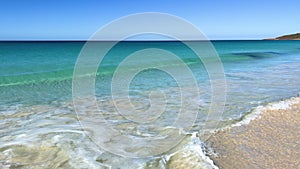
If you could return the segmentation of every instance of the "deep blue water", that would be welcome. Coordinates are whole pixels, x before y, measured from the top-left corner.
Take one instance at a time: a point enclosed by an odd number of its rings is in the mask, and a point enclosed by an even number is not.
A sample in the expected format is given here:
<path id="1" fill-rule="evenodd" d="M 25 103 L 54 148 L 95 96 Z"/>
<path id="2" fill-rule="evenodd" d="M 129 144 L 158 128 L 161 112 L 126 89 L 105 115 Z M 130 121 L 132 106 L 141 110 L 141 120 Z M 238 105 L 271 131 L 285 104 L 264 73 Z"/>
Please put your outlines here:
<path id="1" fill-rule="evenodd" d="M 73 71 L 76 61 L 84 42 L 0 42 L 0 86 L 1 96 L 0 105 L 29 104 L 39 104 L 59 100 L 66 100 L 71 99 L 71 96 Z M 279 99 L 282 97 L 289 97 L 299 91 L 299 69 L 298 69 L 300 50 L 300 41 L 213 41 L 213 44 L 219 55 L 222 61 L 228 83 L 228 98 L 239 97 L 245 97 L 241 101 L 247 102 L 252 101 L 256 102 L 269 100 L 265 98 L 274 99 Z M 186 63 L 193 72 L 200 86 L 205 88 L 209 87 L 208 78 L 206 71 L 198 57 L 186 46 L 179 42 L 121 42 L 114 47 L 104 58 L 97 73 L 96 93 L 99 97 L 110 94 L 110 81 L 116 68 L 120 62 L 130 54 L 136 51 L 149 48 L 157 48 L 167 50 L 172 52 L 178 56 Z M 144 78 L 140 74 L 133 82 L 132 87 L 137 89 L 137 83 L 144 84 L 139 86 L 144 90 L 148 88 L 175 86 L 173 79 L 154 70 L 144 72 Z M 161 80 L 153 82 L 149 82 L 151 74 L 155 77 L 157 75 Z M 251 99 L 253 95 L 261 95 L 260 97 Z M 249 96 L 239 96 L 243 93 L 247 93 Z M 168 62 L 160 64 L 172 64 L 172 62 Z"/>
<path id="2" fill-rule="evenodd" d="M 117 163 L 113 159 L 118 159 L 121 166 L 124 159 L 106 154 L 99 155 L 88 141 L 83 142 L 79 139 L 88 139 L 81 136 L 81 128 L 77 120 L 72 103 L 72 81 L 75 64 L 85 42 L 0 42 L 0 91 L 1 95 L 0 104 L 0 148 L 18 144 L 34 144 L 43 143 L 63 147 L 62 145 L 76 145 L 67 150 L 72 155 L 77 154 L 71 158 L 76 162 L 78 156 L 92 160 L 98 155 L 111 159 L 108 163 Z M 238 119 L 244 114 L 250 111 L 253 107 L 273 101 L 284 99 L 298 94 L 300 90 L 300 41 L 212 41 L 213 45 L 219 55 L 223 65 L 227 86 L 227 98 L 223 115 L 215 120 L 224 124 L 229 124 Z M 128 121 L 122 120 L 115 120 L 112 116 L 116 111 L 111 104 L 111 83 L 115 72 L 122 61 L 135 52 L 145 49 L 154 48 L 165 50 L 173 53 L 190 69 L 199 87 L 200 93 L 199 103 L 201 108 L 199 110 L 200 114 L 191 130 L 200 130 L 205 117 L 201 116 L 207 112 L 211 99 L 211 81 L 204 65 L 194 52 L 181 42 L 120 42 L 107 53 L 98 68 L 95 83 L 95 93 L 103 111 L 108 113 L 107 119 L 112 121 L 112 125 L 123 132 L 135 136 L 141 133 L 152 134 L 158 131 L 165 126 L 169 126 L 171 122 L 178 113 L 178 98 L 181 94 L 175 90 L 178 86 L 177 79 L 158 69 L 146 69 L 138 73 L 130 83 L 129 92 L 132 103 L 138 109 L 142 111 L 150 107 L 149 95 L 152 90 L 163 92 L 169 100 L 166 110 L 168 113 L 162 115 L 162 124 L 155 123 L 155 127 L 130 127 Z M 191 79 L 182 73 L 183 69 L 174 60 L 164 59 L 165 54 L 153 53 L 161 58 L 157 63 L 157 67 L 168 67 L 178 73 L 187 85 L 186 89 Z M 123 70 L 124 76 L 137 66 L 147 65 L 152 55 L 140 55 L 139 59 L 134 60 Z M 93 42 L 95 51 L 99 50 L 106 42 Z M 194 42 L 195 45 L 201 45 L 202 42 Z M 52 139 L 60 138 L 58 142 Z M 98 54 L 93 52 L 86 55 Z M 87 71 L 90 65 L 86 65 Z M 87 72 L 84 76 L 90 76 Z M 117 98 L 119 102 L 123 98 Z M 191 102 L 190 105 L 198 103 Z M 27 135 L 23 133 L 31 133 Z"/>

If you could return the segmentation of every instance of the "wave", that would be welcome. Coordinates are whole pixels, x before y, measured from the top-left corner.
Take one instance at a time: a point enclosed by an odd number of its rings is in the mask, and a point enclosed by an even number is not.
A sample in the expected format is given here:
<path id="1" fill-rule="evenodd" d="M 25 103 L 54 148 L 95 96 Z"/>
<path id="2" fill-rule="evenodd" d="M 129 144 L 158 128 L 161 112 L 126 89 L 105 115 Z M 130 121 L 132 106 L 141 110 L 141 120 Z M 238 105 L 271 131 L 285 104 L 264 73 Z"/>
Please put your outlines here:
<path id="1" fill-rule="evenodd" d="M 214 131 L 209 139 L 206 141 L 205 146 L 212 150 L 213 154 L 208 154 L 220 168 L 233 168 L 237 167 L 242 168 L 266 168 L 267 166 L 272 168 L 276 166 L 280 168 L 295 168 L 297 165 L 294 158 L 294 154 L 300 152 L 295 147 L 298 141 L 298 134 L 297 130 L 299 122 L 299 118 L 297 118 L 299 110 L 300 98 L 298 94 L 298 97 L 294 97 L 284 100 L 269 103 L 265 105 L 256 107 L 250 112 L 242 117 L 240 121 Z M 291 158 L 286 158 L 287 155 Z"/>
<path id="2" fill-rule="evenodd" d="M 221 129 L 222 130 L 238 126 L 248 125 L 251 121 L 256 119 L 260 117 L 263 113 L 264 112 L 270 110 L 286 110 L 291 108 L 291 105 L 293 105 L 299 102 L 300 97 L 293 97 L 288 99 L 280 101 L 268 103 L 267 105 L 262 105 L 255 108 L 251 111 L 243 116 L 241 118 L 238 122 L 226 127 Z"/>

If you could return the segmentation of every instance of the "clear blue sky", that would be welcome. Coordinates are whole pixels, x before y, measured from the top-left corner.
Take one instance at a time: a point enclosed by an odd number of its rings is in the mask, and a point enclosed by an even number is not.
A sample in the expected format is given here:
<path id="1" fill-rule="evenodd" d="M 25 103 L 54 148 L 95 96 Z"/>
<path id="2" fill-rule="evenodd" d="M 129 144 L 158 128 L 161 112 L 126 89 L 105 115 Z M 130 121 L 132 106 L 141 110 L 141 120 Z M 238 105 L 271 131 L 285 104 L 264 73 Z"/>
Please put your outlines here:
<path id="1" fill-rule="evenodd" d="M 183 18 L 193 23 L 211 39 L 258 39 L 268 37 L 273 37 L 284 34 L 300 32 L 300 0 L 117 0 L 21 0 L 0 0 L 0 40 L 39 40 L 86 39 L 102 26 L 113 20 L 128 14 L 144 12 L 161 12 L 173 14 Z"/>

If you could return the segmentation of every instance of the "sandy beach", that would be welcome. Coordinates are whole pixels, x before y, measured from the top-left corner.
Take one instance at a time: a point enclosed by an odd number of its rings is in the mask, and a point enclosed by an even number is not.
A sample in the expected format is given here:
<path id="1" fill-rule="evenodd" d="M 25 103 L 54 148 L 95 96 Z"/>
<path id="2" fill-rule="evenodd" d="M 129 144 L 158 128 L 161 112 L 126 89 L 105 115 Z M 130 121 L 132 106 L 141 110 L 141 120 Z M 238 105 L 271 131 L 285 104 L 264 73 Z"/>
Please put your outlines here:
<path id="1" fill-rule="evenodd" d="M 210 138 L 206 143 L 213 149 L 215 154 L 210 156 L 219 168 L 230 169 L 239 168 L 250 169 L 267 168 L 278 169 L 299 168 L 300 164 L 300 97 L 296 98 L 292 98 L 287 100 L 269 104 L 265 106 L 261 106 L 257 108 L 242 121 L 232 126 L 219 131 Z"/>
<path id="2" fill-rule="evenodd" d="M 220 93 L 212 87 L 219 84 L 219 79 L 211 78 L 205 65 L 192 50 L 180 41 L 122 41 L 115 46 L 100 63 L 97 72 L 87 72 L 97 67 L 84 64 L 87 68 L 82 77 L 83 81 L 76 89 L 78 93 L 74 95 L 74 68 L 77 64 L 78 56 L 85 43 L 85 41 L 1 42 L 0 47 L 1 62 L 0 89 L 1 96 L 0 105 L 0 169 L 17 168 L 31 168 L 40 169 L 55 168 L 94 169 L 103 168 L 176 169 L 261 168 L 296 168 L 299 163 L 299 137 L 299 98 L 290 99 L 280 102 L 278 100 L 290 98 L 299 92 L 300 80 L 300 41 L 224 40 L 211 41 L 223 64 L 226 81 L 226 101 L 224 110 L 210 106 L 223 104 L 220 99 L 215 99 Z M 164 59 L 160 61 L 141 53 L 141 58 L 132 60 L 128 66 L 124 65 L 120 86 L 123 86 L 123 80 L 131 80 L 129 87 L 124 88 L 125 93 L 113 94 L 112 89 L 116 72 L 129 55 L 141 52 L 145 49 L 158 49 L 175 54 L 179 59 L 166 60 L 164 53 L 156 55 Z M 108 46 L 112 43 L 94 41 L 91 49 L 93 54 L 103 46 Z M 159 68 L 168 68 L 177 75 L 173 77 Z M 94 79 L 94 83 L 87 87 L 85 77 Z M 199 92 L 193 88 L 190 81 L 197 81 Z M 202 41 L 194 41 L 193 46 L 203 45 Z M 185 136 L 180 144 L 175 144 L 181 136 Z M 95 139 L 102 140 L 103 144 L 97 144 Z M 128 154 L 143 158 L 129 158 Z M 148 152 L 150 157 L 144 158 L 144 154 Z M 139 72 L 133 76 L 132 70 Z M 113 91 L 122 91 L 118 87 Z M 154 62 L 153 68 L 147 69 Z M 96 99 L 97 106 L 92 105 Z M 215 114 L 210 110 L 216 110 Z M 261 118 L 255 118 L 261 114 Z M 187 76 L 191 73 L 193 77 Z"/>

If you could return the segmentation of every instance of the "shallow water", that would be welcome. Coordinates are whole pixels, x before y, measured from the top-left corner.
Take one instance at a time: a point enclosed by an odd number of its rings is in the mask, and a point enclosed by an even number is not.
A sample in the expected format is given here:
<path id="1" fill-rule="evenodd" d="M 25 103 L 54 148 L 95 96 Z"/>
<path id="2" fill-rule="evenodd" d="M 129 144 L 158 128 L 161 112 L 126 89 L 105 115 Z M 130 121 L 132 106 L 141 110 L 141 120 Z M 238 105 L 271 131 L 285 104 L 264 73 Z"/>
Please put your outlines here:
<path id="1" fill-rule="evenodd" d="M 83 130 L 74 111 L 72 100 L 72 85 L 73 69 L 80 51 L 84 44 L 83 42 L 0 42 L 0 91 L 1 95 L 0 106 L 0 162 L 2 166 L 13 166 L 21 168 L 27 166 L 41 166 L 43 162 L 39 159 L 44 157 L 43 151 L 49 152 L 48 167 L 79 168 L 103 168 L 111 166 L 115 168 L 150 168 L 154 166 L 161 169 L 165 164 L 159 156 L 139 159 L 130 159 L 121 157 L 105 151 L 96 145 L 87 134 L 92 134 Z M 195 132 L 201 133 L 204 124 L 211 123 L 213 129 L 233 123 L 254 107 L 265 103 L 290 97 L 296 95 L 300 90 L 300 42 L 296 41 L 217 41 L 213 43 L 223 63 L 227 84 L 227 99 L 223 116 L 204 123 L 210 103 L 211 91 L 209 78 L 205 68 L 197 56 L 181 43 L 177 42 L 123 42 L 114 47 L 105 57 L 98 70 L 95 85 L 95 93 L 105 119 L 116 129 L 122 133 L 133 137 L 142 138 L 157 136 L 163 137 L 165 133 L 172 134 L 169 130 L 179 112 L 180 95 L 176 80 L 165 73 L 156 69 L 146 70 L 138 74 L 130 84 L 130 97 L 134 106 L 141 111 L 147 110 L 150 105 L 149 93 L 153 90 L 163 92 L 168 99 L 165 112 L 158 118 L 158 122 L 145 125 L 135 123 L 123 117 L 117 112 L 110 95 L 111 89 L 111 80 L 118 65 L 127 55 L 138 50 L 149 48 L 156 48 L 168 50 L 179 56 L 191 69 L 199 86 L 200 99 L 196 100 L 186 100 L 188 106 L 199 105 L 199 113 L 194 125 L 188 133 Z M 173 61 L 159 62 L 160 67 L 168 66 L 181 71 Z M 88 98 L 81 102 L 81 106 L 87 109 L 91 106 Z M 174 149 L 179 150 L 190 142 L 190 138 L 186 137 L 186 144 L 181 144 Z M 183 74 L 182 80 L 187 84 L 184 91 L 189 91 L 188 81 Z M 128 106 L 122 102 L 122 97 L 116 100 L 122 106 Z M 194 97 L 194 90 L 189 90 L 190 99 Z M 139 59 L 133 64 L 143 64 Z M 163 149 L 166 145 L 162 145 L 157 150 Z M 128 151 L 140 151 L 140 149 L 132 149 Z M 50 166 L 51 162 L 58 166 Z M 186 119 L 194 117 L 187 115 Z M 174 150 L 163 155 L 171 154 Z M 31 160 L 33 156 L 38 158 Z M 179 130 L 176 126 L 174 130 Z"/>
<path id="2" fill-rule="evenodd" d="M 298 168 L 299 164 L 298 155 L 300 153 L 299 144 L 299 129 L 300 120 L 299 116 L 300 110 L 300 97 L 295 97 L 282 101 L 268 104 L 268 105 L 256 107 L 252 113 L 245 116 L 243 120 L 231 126 L 225 128 L 219 131 L 210 138 L 207 142 L 214 150 L 214 155 L 211 155 L 217 165 L 221 168 L 294 168 Z"/>

